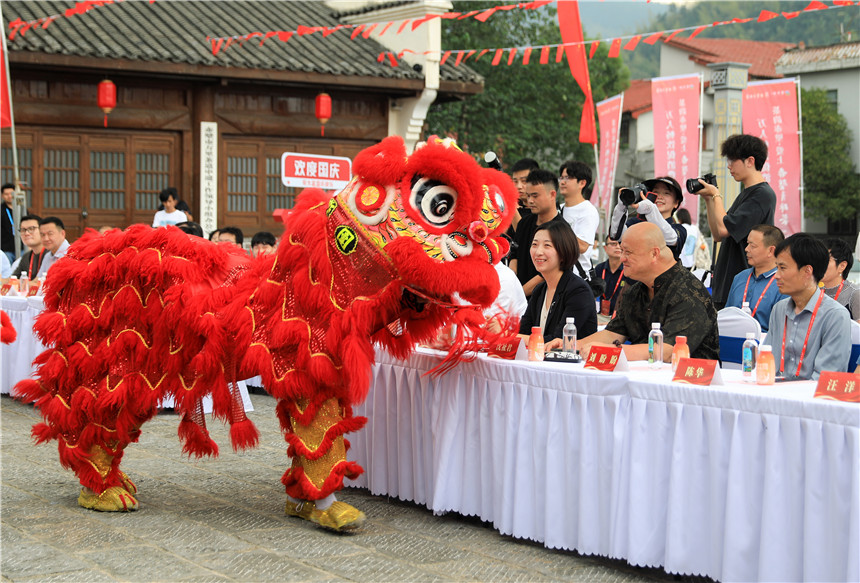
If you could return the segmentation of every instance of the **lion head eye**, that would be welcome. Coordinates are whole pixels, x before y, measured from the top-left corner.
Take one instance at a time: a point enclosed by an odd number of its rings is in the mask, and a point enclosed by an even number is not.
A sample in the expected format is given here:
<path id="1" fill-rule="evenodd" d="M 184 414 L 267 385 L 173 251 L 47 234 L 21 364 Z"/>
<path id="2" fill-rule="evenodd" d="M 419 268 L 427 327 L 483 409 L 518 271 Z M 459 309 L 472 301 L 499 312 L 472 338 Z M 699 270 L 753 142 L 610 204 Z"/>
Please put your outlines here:
<path id="1" fill-rule="evenodd" d="M 430 226 L 443 227 L 450 223 L 456 206 L 457 192 L 449 186 L 439 181 L 417 176 L 413 179 L 410 197 L 410 204 Z"/>

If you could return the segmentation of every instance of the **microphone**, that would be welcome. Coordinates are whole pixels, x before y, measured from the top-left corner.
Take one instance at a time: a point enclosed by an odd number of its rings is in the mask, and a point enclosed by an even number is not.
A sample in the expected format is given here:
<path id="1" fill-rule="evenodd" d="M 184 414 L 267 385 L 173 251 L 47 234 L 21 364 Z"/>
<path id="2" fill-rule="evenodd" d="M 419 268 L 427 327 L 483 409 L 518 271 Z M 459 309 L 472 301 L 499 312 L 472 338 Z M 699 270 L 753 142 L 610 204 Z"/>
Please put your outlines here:
<path id="1" fill-rule="evenodd" d="M 502 167 L 500 162 L 496 153 L 492 151 L 485 152 L 484 159 L 485 163 L 491 168 L 502 172 Z"/>

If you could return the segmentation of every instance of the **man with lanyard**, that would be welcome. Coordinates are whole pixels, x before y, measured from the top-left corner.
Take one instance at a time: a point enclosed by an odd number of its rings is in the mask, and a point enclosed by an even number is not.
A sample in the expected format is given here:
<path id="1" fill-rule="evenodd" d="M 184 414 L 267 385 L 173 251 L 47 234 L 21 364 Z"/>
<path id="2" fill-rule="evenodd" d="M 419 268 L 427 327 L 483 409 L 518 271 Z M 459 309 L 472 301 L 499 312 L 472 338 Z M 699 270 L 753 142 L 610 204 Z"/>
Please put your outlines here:
<path id="1" fill-rule="evenodd" d="M 734 279 L 725 306 L 742 308 L 743 303 L 747 303 L 753 317 L 760 323 L 762 332 L 767 332 L 771 310 L 777 302 L 787 297 L 779 292 L 778 286 L 774 284 L 776 270 L 775 249 L 785 238 L 780 228 L 768 225 L 756 225 L 749 233 L 745 250 L 747 262 L 751 267 L 737 274 Z"/>
<path id="2" fill-rule="evenodd" d="M 605 249 L 607 256 L 607 260 L 598 264 L 595 268 L 595 275 L 605 281 L 605 289 L 603 294 L 600 298 L 600 310 L 598 315 L 606 317 L 612 316 L 615 312 L 616 301 L 620 295 L 620 291 L 622 287 L 623 273 L 623 265 L 621 259 L 621 251 L 620 242 L 614 239 L 609 235 L 606 240 Z"/>
<path id="3" fill-rule="evenodd" d="M 788 380 L 817 379 L 822 371 L 847 372 L 849 363 L 851 346 L 849 314 L 840 304 L 825 294 L 818 284 L 826 269 L 828 252 L 824 244 L 806 233 L 798 233 L 789 237 L 776 247 L 777 272 L 775 276 L 780 292 L 790 296 L 775 305 L 771 313 L 767 340 L 773 347 L 778 364 L 778 374 Z"/>
<path id="4" fill-rule="evenodd" d="M 15 227 L 14 222 L 13 206 L 15 187 L 12 183 L 2 184 L 2 203 L 0 203 L 0 220 L 2 220 L 2 252 L 6 254 L 11 264 L 16 260 L 15 249 L 14 231 Z"/>
<path id="5" fill-rule="evenodd" d="M 829 252 L 829 262 L 821 282 L 826 294 L 848 309 L 851 319 L 860 320 L 860 289 L 847 278 L 853 264 L 853 254 L 851 248 L 844 240 L 836 238 L 829 238 L 823 241 Z"/>
<path id="6" fill-rule="evenodd" d="M 20 278 L 25 273 L 31 280 L 36 278 L 43 260 L 48 253 L 43 246 L 39 228 L 41 217 L 34 215 L 26 215 L 20 218 L 20 226 L 19 230 L 22 242 L 28 249 L 13 265 L 12 275 Z"/>

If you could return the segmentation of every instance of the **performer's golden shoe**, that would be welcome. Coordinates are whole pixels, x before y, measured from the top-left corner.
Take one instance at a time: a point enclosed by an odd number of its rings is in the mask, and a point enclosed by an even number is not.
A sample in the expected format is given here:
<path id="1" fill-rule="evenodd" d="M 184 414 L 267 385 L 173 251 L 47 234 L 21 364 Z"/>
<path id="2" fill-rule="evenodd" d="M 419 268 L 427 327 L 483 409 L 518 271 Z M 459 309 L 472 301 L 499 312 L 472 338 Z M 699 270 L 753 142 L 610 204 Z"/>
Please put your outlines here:
<path id="1" fill-rule="evenodd" d="M 128 493 L 133 495 L 137 493 L 138 490 L 135 484 L 124 472 L 120 471 L 120 478 L 122 486 Z"/>
<path id="2" fill-rule="evenodd" d="M 336 501 L 324 511 L 317 509 L 314 501 L 305 501 L 295 502 L 287 499 L 285 513 L 290 516 L 298 517 L 315 523 L 325 528 L 339 532 L 357 529 L 363 524 L 366 518 L 364 513 L 344 502 Z"/>
<path id="3" fill-rule="evenodd" d="M 106 512 L 120 512 L 137 510 L 138 506 L 138 501 L 127 491 L 123 487 L 116 486 L 107 489 L 100 494 L 96 494 L 90 488 L 83 487 L 78 499 L 78 504 L 85 508 Z"/>

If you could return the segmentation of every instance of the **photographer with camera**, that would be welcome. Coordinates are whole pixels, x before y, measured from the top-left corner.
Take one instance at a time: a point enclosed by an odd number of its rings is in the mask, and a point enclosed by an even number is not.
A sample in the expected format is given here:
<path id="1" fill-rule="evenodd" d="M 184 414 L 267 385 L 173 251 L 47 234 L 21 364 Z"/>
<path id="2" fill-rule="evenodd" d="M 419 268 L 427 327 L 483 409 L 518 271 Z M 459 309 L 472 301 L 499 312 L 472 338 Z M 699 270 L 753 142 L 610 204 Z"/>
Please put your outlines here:
<path id="1" fill-rule="evenodd" d="M 768 145 L 758 137 L 745 134 L 736 134 L 726 139 L 721 148 L 721 155 L 727 159 L 727 167 L 732 177 L 743 185 L 742 189 L 727 212 L 715 181 L 696 180 L 702 187 L 697 193 L 690 189 L 691 193 L 701 195 L 705 200 L 709 226 L 715 243 L 722 242 L 716 261 L 712 280 L 713 300 L 719 310 L 725 306 L 734 276 L 748 267 L 745 254 L 748 236 L 753 227 L 760 224 L 773 226 L 776 201 L 776 194 L 760 173 L 768 156 Z"/>
<path id="2" fill-rule="evenodd" d="M 610 234 L 613 239 L 620 240 L 626 228 L 638 223 L 647 221 L 658 227 L 663 234 L 667 247 L 672 251 L 674 258 L 678 260 L 687 238 L 687 231 L 683 226 L 675 221 L 672 215 L 683 202 L 683 194 L 680 186 L 674 178 L 667 176 L 647 180 L 630 188 L 619 189 L 618 202 L 614 210 L 610 227 Z M 636 209 L 637 215 L 627 220 L 628 208 Z"/>

